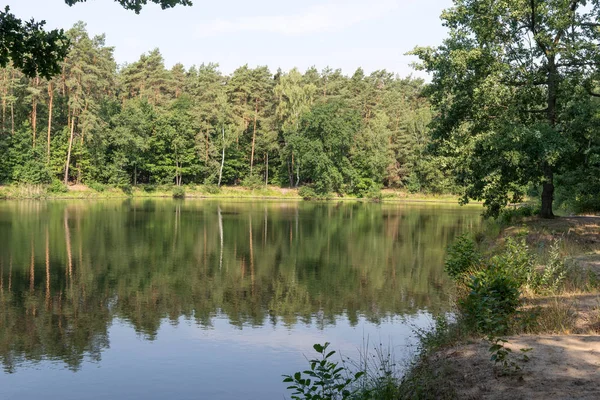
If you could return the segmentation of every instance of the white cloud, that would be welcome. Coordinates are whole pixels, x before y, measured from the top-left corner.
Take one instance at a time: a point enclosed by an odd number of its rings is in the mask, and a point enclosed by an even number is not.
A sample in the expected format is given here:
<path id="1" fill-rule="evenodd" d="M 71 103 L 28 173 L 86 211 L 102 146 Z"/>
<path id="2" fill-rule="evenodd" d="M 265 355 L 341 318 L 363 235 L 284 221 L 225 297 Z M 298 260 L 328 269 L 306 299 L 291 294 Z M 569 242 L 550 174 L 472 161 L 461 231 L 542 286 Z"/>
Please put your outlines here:
<path id="1" fill-rule="evenodd" d="M 380 18 L 399 6 L 399 0 L 359 0 L 357 1 L 339 1 L 310 7 L 298 14 L 290 15 L 274 15 L 252 16 L 229 19 L 217 19 L 206 22 L 199 26 L 197 34 L 201 37 L 244 32 L 263 32 L 290 35 L 300 35 L 325 32 L 340 31 L 361 22 Z"/>

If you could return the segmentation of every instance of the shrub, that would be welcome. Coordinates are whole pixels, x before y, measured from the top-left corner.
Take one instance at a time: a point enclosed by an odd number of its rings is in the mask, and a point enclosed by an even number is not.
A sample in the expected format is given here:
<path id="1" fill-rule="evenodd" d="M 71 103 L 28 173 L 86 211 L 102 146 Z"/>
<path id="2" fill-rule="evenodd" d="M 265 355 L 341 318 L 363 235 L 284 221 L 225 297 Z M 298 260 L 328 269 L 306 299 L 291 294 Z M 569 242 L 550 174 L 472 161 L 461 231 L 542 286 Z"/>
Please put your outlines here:
<path id="1" fill-rule="evenodd" d="M 481 261 L 481 256 L 477 250 L 474 241 L 470 238 L 468 234 L 463 234 L 455 239 L 453 243 L 448 247 L 446 260 L 445 263 L 445 270 L 452 279 L 456 281 L 460 281 L 464 279 L 467 274 L 477 268 Z"/>
<path id="2" fill-rule="evenodd" d="M 61 181 L 57 179 L 53 179 L 51 183 L 48 185 L 47 190 L 50 193 L 67 193 L 68 189 L 66 185 Z"/>
<path id="3" fill-rule="evenodd" d="M 173 198 L 177 199 L 181 199 L 185 198 L 185 188 L 181 186 L 178 186 L 173 189 L 172 194 Z"/>
<path id="4" fill-rule="evenodd" d="M 501 270 L 508 275 L 513 277 L 517 282 L 521 286 L 528 284 L 532 277 L 534 270 L 534 260 L 524 239 L 517 240 L 511 237 L 507 238 L 502 252 L 490 259 L 490 264 L 496 268 Z"/>
<path id="5" fill-rule="evenodd" d="M 503 269 L 492 266 L 473 274 L 467 284 L 469 291 L 467 296 L 459 302 L 465 321 L 470 328 L 479 333 L 490 335 L 499 335 L 507 332 L 512 318 L 515 314 L 520 303 L 520 286 L 516 279 L 509 275 Z"/>
<path id="6" fill-rule="evenodd" d="M 212 184 L 205 184 L 204 186 L 203 184 L 202 190 L 206 193 L 215 195 L 221 193 L 221 189 L 218 185 Z"/>
<path id="7" fill-rule="evenodd" d="M 550 255 L 549 259 L 543 270 L 534 272 L 530 280 L 530 287 L 537 293 L 553 293 L 559 290 L 559 289 L 564 282 L 569 271 L 569 268 L 560 253 L 560 240 L 555 240 L 551 246 L 549 255 Z"/>
<path id="8" fill-rule="evenodd" d="M 360 198 L 375 198 L 381 196 L 380 190 L 380 186 L 376 182 L 369 178 L 359 178 L 355 184 L 352 190 L 352 194 L 353 194 Z"/>
<path id="9" fill-rule="evenodd" d="M 28 160 L 22 165 L 15 165 L 13 172 L 13 179 L 20 183 L 31 184 L 35 185 L 40 184 L 52 184 L 52 174 L 43 162 L 39 160 Z"/>
<path id="10" fill-rule="evenodd" d="M 314 189 L 312 187 L 308 186 L 303 186 L 298 190 L 298 194 L 305 200 L 312 200 L 317 198 L 318 196 Z"/>
<path id="11" fill-rule="evenodd" d="M 157 190 L 157 186 L 153 184 L 145 184 L 147 185 L 143 185 L 143 190 L 148 193 L 151 193 L 156 191 Z"/>
<path id="12" fill-rule="evenodd" d="M 540 213 L 540 207 L 527 204 L 526 205 L 516 206 L 518 207 L 507 208 L 501 211 L 497 219 L 503 224 L 507 225 L 527 217 L 531 217 Z"/>
<path id="13" fill-rule="evenodd" d="M 104 192 L 106 189 L 106 185 L 96 182 L 92 182 L 88 184 L 88 187 L 98 192 Z"/>
<path id="14" fill-rule="evenodd" d="M 312 186 L 306 185 L 299 188 L 298 192 L 299 196 L 300 196 L 305 200 L 323 200 L 331 198 L 330 194 L 325 193 L 321 193 L 317 190 L 315 190 Z"/>
<path id="15" fill-rule="evenodd" d="M 293 375 L 284 375 L 283 382 L 292 384 L 287 388 L 293 391 L 291 398 L 295 400 L 300 400 L 304 399 L 309 400 L 347 399 L 358 390 L 354 386 L 365 373 L 361 371 L 354 374 L 349 373 L 343 366 L 338 366 L 338 363 L 331 361 L 331 357 L 337 352 L 327 350 L 329 343 L 325 343 L 324 345 L 316 344 L 313 347 L 320 357 L 309 360 L 310 369 L 303 372 L 297 372 Z"/>
<path id="16" fill-rule="evenodd" d="M 255 174 L 251 174 L 253 175 L 249 175 L 242 180 L 242 186 L 249 189 L 254 190 L 261 189 L 264 185 L 264 183 L 261 177 Z"/>
<path id="17" fill-rule="evenodd" d="M 132 191 L 133 189 L 131 184 L 129 183 L 123 183 L 118 185 L 119 189 L 121 189 L 126 195 L 130 196 L 132 195 Z"/>

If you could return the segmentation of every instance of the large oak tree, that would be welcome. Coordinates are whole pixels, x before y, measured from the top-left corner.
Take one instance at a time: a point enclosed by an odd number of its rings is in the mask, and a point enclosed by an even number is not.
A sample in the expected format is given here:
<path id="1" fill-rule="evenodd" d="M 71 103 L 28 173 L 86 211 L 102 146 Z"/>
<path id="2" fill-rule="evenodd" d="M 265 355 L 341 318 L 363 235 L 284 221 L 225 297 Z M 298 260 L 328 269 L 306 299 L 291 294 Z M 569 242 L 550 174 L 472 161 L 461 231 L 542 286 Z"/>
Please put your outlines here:
<path id="1" fill-rule="evenodd" d="M 442 18 L 450 36 L 438 48 L 418 48 L 413 51 L 422 61 L 421 67 L 432 73 L 431 95 L 438 113 L 434 121 L 434 134 L 441 149 L 459 158 L 459 178 L 465 188 L 464 199 L 484 199 L 490 215 L 496 215 L 507 202 L 519 198 L 528 184 L 541 185 L 541 217 L 553 217 L 554 175 L 562 171 L 579 147 L 570 127 L 572 118 L 565 112 L 566 106 L 582 93 L 576 87 L 585 88 L 589 97 L 594 89 L 593 79 L 600 61 L 600 0 L 454 0 L 454 6 L 443 13 Z"/>

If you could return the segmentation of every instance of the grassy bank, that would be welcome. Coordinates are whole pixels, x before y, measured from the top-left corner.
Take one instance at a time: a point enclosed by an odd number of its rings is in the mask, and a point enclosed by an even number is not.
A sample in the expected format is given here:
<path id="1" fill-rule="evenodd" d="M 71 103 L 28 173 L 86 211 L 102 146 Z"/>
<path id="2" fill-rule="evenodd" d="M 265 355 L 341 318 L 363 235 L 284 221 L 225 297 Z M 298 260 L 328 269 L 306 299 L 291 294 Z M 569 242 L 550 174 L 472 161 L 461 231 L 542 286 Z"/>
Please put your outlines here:
<path id="1" fill-rule="evenodd" d="M 419 332 L 420 342 L 419 355 L 403 378 L 399 390 L 400 398 L 413 399 L 514 398 L 595 398 L 600 389 L 597 366 L 600 361 L 600 340 L 597 335 L 600 330 L 600 217 L 580 216 L 543 220 L 533 217 L 488 221 L 482 230 L 460 239 L 449 252 L 446 269 L 456 279 L 458 290 L 456 312 L 450 323 L 445 316 L 439 317 L 431 330 Z"/>
<path id="2" fill-rule="evenodd" d="M 65 186 L 56 182 L 51 185 L 20 185 L 0 186 L 0 199 L 97 199 L 133 197 L 140 198 L 170 198 L 174 197 L 197 198 L 229 198 L 302 200 L 299 190 L 294 188 L 283 188 L 271 185 L 254 188 L 247 188 L 239 186 L 223 186 L 219 188 L 215 185 L 187 185 L 180 187 L 169 185 L 147 185 L 116 187 L 107 185 L 94 184 L 89 186 L 83 185 Z M 406 191 L 385 189 L 376 200 L 387 202 L 395 202 L 410 201 L 419 202 L 458 203 L 458 197 L 453 195 L 445 195 L 417 193 L 411 193 Z M 370 201 L 371 199 L 360 198 L 350 195 L 341 196 L 333 194 L 323 197 L 323 200 L 348 201 Z"/>

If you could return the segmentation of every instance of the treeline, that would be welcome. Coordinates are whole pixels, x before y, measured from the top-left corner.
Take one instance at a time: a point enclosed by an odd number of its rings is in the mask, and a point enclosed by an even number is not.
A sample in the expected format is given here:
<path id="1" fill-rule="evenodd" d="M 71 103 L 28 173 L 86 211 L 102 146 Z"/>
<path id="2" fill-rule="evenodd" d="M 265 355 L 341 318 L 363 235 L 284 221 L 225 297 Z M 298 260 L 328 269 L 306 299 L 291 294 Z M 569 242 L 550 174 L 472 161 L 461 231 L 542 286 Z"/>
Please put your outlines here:
<path id="1" fill-rule="evenodd" d="M 294 187 L 306 185 L 321 193 L 330 192 L 361 194 L 383 186 L 442 192 L 452 188 L 426 151 L 429 141 L 427 126 L 431 118 L 430 106 L 422 93 L 423 81 L 410 78 L 402 79 L 387 71 L 377 71 L 367 76 L 360 68 L 351 76 L 346 76 L 338 69 L 274 72 L 265 67 L 240 67 L 230 75 L 221 74 L 216 64 L 204 64 L 186 69 L 180 63 L 167 70 L 158 49 L 143 55 L 134 63 L 120 67 L 114 61 L 112 48 L 106 46 L 103 36 L 89 37 L 84 24 L 80 22 L 67 32 L 72 46 L 59 74 L 51 79 L 27 78 L 17 69 L 10 67 L 0 70 L 0 96 L 2 100 L 0 147 L 0 182 L 42 184 L 58 180 L 68 183 L 100 183 L 121 186 L 144 184 L 270 184 Z"/>

